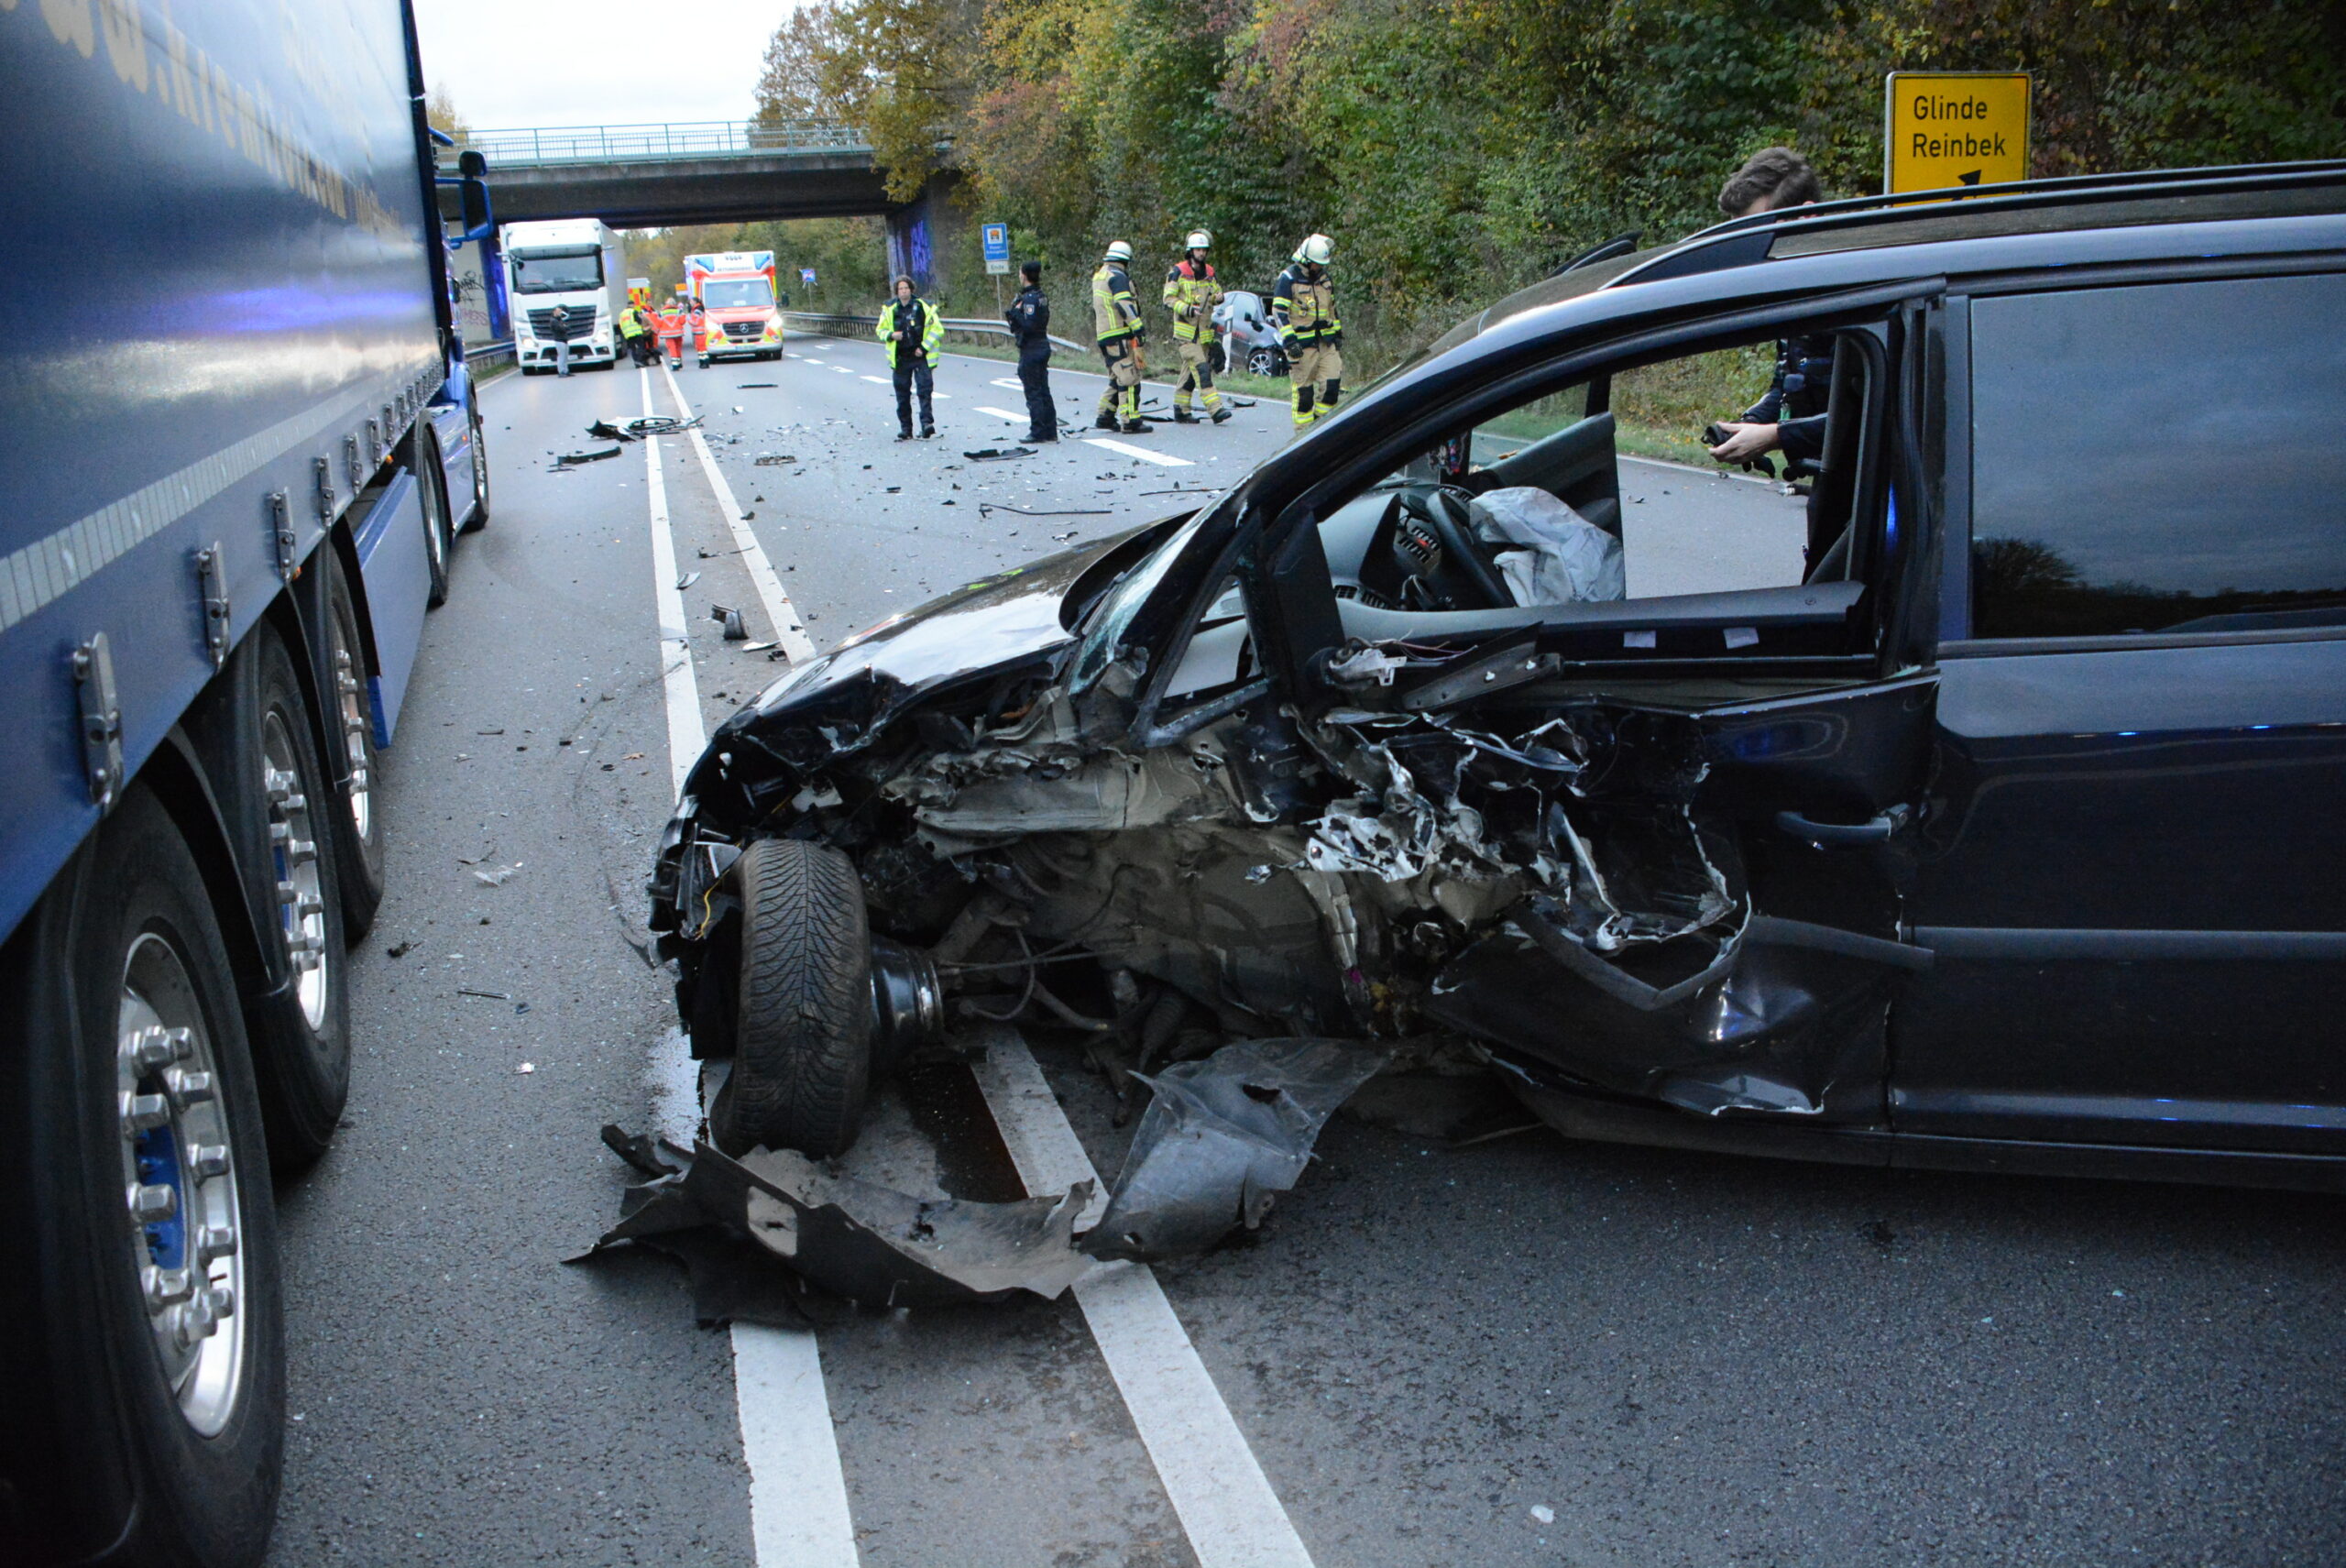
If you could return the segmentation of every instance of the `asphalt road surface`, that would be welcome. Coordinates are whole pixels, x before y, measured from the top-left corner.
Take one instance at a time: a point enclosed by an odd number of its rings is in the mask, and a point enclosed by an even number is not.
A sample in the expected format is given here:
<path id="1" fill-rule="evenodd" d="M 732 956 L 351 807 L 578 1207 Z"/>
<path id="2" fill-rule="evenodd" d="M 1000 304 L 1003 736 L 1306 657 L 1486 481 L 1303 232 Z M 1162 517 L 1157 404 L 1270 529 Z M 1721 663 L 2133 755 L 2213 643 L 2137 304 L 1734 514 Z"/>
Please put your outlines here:
<path id="1" fill-rule="evenodd" d="M 452 1564 L 1355 1564 L 2333 1563 L 2346 1560 L 2346 1210 L 2333 1200 L 2200 1189 L 1872 1172 L 1577 1144 L 1535 1130 L 1459 1149 L 1340 1117 L 1320 1141 L 1321 1160 L 1246 1244 L 1157 1270 L 1142 1294 L 917 1313 L 857 1312 L 811 1336 L 697 1329 L 681 1271 L 650 1255 L 565 1266 L 613 1218 L 627 1173 L 596 1141 L 601 1124 L 674 1127 L 692 1114 L 666 981 L 647 961 L 641 882 L 673 795 L 673 756 L 786 666 L 719 641 L 711 604 L 743 609 L 754 641 L 818 645 L 993 567 L 1181 506 L 1176 489 L 1217 489 L 1288 437 L 1285 408 L 1265 402 L 1220 429 L 1166 428 L 1113 449 L 1078 442 L 1002 465 L 963 455 L 1020 432 L 1005 366 L 956 357 L 939 374 L 941 439 L 900 446 L 876 346 L 797 339 L 787 360 L 676 375 L 707 436 L 550 472 L 593 419 L 677 411 L 664 373 L 504 379 L 485 392 L 498 513 L 457 552 L 452 603 L 433 616 L 379 796 L 392 839 L 389 897 L 353 970 L 356 1081 L 336 1148 L 283 1196 L 293 1424 L 273 1563 Z M 981 1197 L 1012 1196 L 1056 1129 L 1110 1173 L 1121 1153 L 1105 1089 L 1069 1051 L 1035 1040 L 1047 1092 L 997 1133 L 969 1072 L 942 1069 L 878 1111 L 857 1168 Z M 1624 465 L 1632 587 L 1738 586 L 1797 562 L 1798 505 L 1761 486 L 1655 465 Z M 1066 412 L 1088 417 L 1099 380 L 1062 376 Z M 728 519 L 711 469 L 750 522 Z"/>

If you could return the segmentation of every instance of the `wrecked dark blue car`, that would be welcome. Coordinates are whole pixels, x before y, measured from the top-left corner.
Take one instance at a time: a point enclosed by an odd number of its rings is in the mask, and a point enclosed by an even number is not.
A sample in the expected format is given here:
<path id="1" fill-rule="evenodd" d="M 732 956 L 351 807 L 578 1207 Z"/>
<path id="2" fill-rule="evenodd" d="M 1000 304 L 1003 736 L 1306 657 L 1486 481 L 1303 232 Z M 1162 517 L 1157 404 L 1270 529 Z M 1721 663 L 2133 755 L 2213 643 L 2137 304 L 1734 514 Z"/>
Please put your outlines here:
<path id="1" fill-rule="evenodd" d="M 1118 1075 L 1251 1036 L 1355 1040 L 1391 1061 L 1492 1071 L 1540 1116 L 1573 1135 L 1864 1163 L 2341 1186 L 2346 1164 L 2346 164 L 2036 182 L 1938 199 L 1836 203 L 1723 225 L 1681 244 L 1572 269 L 1469 322 L 1198 511 L 981 583 L 872 629 L 788 675 L 720 729 L 693 773 L 654 870 L 652 905 L 696 1053 L 734 1060 L 711 1123 L 718 1146 L 834 1153 L 852 1140 L 867 1086 L 958 1014 L 1080 1030 Z M 1665 552 L 1623 491 L 1617 402 L 1673 364 L 1822 334 L 1835 345 L 1824 452 L 1782 537 Z"/>

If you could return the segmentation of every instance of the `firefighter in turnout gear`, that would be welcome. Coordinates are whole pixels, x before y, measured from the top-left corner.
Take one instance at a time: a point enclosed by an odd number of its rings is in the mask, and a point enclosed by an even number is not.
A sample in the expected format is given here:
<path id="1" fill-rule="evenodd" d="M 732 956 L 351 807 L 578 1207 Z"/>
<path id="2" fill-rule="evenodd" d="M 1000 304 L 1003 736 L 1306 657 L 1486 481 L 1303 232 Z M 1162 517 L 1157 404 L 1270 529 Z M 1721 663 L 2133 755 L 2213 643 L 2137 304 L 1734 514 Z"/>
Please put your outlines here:
<path id="1" fill-rule="evenodd" d="M 1129 434 L 1146 433 L 1147 429 L 1140 417 L 1143 331 L 1141 313 L 1133 293 L 1128 270 L 1133 250 L 1127 241 L 1113 241 L 1092 280 L 1096 337 L 1111 382 L 1098 407 L 1096 428 L 1118 430 Z"/>
<path id="2" fill-rule="evenodd" d="M 1224 299 L 1213 269 L 1206 258 L 1213 238 L 1208 231 L 1199 229 L 1187 236 L 1183 258 L 1167 274 L 1162 296 L 1173 317 L 1172 336 L 1184 371 L 1174 398 L 1174 418 L 1177 422 L 1195 422 L 1191 411 L 1193 391 L 1201 390 L 1206 411 L 1216 424 L 1231 417 L 1213 381 L 1212 349 L 1218 335 L 1212 322 L 1214 310 Z"/>
<path id="3" fill-rule="evenodd" d="M 1332 411 L 1340 397 L 1343 370 L 1341 356 L 1342 328 L 1335 308 L 1332 280 L 1328 269 L 1333 247 L 1326 236 L 1314 234 L 1306 238 L 1275 284 L 1270 312 L 1289 364 L 1295 426 L 1299 430 Z"/>

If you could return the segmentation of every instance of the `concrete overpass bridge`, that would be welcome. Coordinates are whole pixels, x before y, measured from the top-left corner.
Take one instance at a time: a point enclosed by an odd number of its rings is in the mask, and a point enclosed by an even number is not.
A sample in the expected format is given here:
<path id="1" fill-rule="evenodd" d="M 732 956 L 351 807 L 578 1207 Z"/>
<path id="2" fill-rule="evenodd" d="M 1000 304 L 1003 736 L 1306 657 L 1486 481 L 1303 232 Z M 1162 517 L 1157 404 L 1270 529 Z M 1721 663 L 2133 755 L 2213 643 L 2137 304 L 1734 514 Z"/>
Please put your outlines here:
<path id="1" fill-rule="evenodd" d="M 617 228 L 652 228 L 690 224 L 861 215 L 887 217 L 891 270 L 911 273 L 928 286 L 939 258 L 962 228 L 948 195 L 958 178 L 949 168 L 939 171 L 911 203 L 888 200 L 882 170 L 861 132 L 839 121 L 806 121 L 586 126 L 469 131 L 457 146 L 484 155 L 499 223 L 594 216 Z"/>

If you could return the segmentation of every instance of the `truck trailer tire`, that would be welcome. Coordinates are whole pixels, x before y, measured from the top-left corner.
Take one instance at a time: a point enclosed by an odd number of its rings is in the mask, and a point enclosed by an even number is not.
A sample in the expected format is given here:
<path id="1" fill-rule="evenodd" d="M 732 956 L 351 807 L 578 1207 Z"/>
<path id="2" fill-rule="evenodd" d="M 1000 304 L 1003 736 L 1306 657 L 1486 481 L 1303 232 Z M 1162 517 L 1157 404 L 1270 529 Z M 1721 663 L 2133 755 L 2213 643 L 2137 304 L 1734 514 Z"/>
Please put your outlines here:
<path id="1" fill-rule="evenodd" d="M 331 744 L 343 748 L 333 771 L 344 782 L 330 793 L 337 808 L 330 818 L 346 940 L 356 943 L 370 930 L 386 886 L 386 850 L 377 793 L 376 750 L 369 674 L 356 603 L 339 552 L 330 547 L 319 552 L 319 564 L 327 574 L 327 617 L 323 631 L 326 664 L 322 688 L 330 705 L 323 728 Z"/>
<path id="2" fill-rule="evenodd" d="M 115 1546 L 106 1561 L 182 1568 L 248 1568 L 263 1559 L 281 1477 L 284 1355 L 270 1173 L 233 968 L 198 865 L 159 801 L 136 784 L 9 944 L 13 1009 L 26 1036 L 10 1054 L 7 1130 L 26 1185 L 1 1251 L 13 1329 L 5 1353 L 12 1405 L 6 1454 L 10 1560 L 42 1563 Z"/>
<path id="3" fill-rule="evenodd" d="M 462 531 L 467 532 L 477 532 L 487 525 L 490 513 L 490 484 L 485 439 L 485 426 L 477 407 L 478 389 L 476 385 L 473 394 L 475 400 L 470 415 L 470 430 L 473 458 L 473 485 L 474 505 Z"/>
<path id="4" fill-rule="evenodd" d="M 454 537 L 437 443 L 427 424 L 419 423 L 413 443 L 414 476 L 418 484 L 430 566 L 430 587 L 426 600 L 429 609 L 443 606 L 448 598 Z"/>
<path id="5" fill-rule="evenodd" d="M 861 881 L 849 857 L 832 847 L 793 839 L 761 839 L 743 853 L 736 872 L 741 922 L 734 1057 L 729 1078 L 711 1109 L 710 1130 L 718 1148 L 737 1155 L 759 1145 L 795 1149 L 817 1158 L 842 1153 L 854 1142 L 870 1085 L 872 1045 L 871 942 Z"/>
<path id="6" fill-rule="evenodd" d="M 345 902 L 339 886 L 340 852 L 334 840 L 338 801 L 317 755 L 308 706 L 291 654 L 276 630 L 265 623 L 254 630 L 246 654 L 255 661 L 256 710 L 250 724 L 237 727 L 247 751 L 238 776 L 225 791 L 229 806 L 258 828 L 270 897 L 261 938 L 277 945 L 289 981 L 285 993 L 262 1000 L 249 1023 L 271 1162 L 281 1174 L 303 1169 L 324 1153 L 338 1125 L 347 1096 L 350 1069 Z"/>

